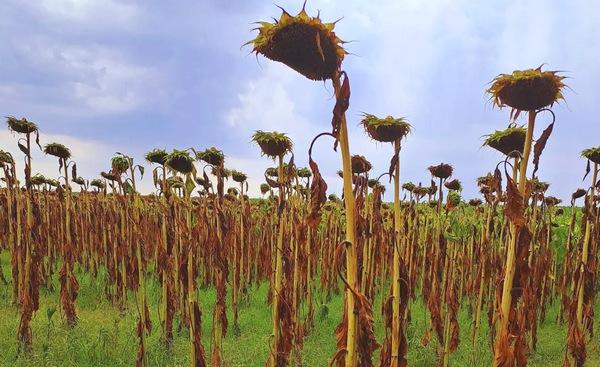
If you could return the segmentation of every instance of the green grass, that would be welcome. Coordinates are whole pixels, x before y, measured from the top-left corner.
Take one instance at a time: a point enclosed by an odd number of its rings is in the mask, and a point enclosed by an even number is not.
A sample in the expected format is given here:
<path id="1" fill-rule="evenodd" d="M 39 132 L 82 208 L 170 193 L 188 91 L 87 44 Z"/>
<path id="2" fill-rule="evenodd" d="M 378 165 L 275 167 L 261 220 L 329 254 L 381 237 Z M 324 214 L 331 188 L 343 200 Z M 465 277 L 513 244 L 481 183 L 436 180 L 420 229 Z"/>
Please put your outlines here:
<path id="1" fill-rule="evenodd" d="M 48 323 L 46 309 L 53 307 L 58 308 L 58 282 L 54 279 L 55 289 L 51 291 L 42 287 L 40 309 L 35 316 L 32 323 L 34 351 L 29 355 L 19 354 L 16 335 L 19 319 L 17 311 L 11 304 L 11 285 L 0 285 L 0 366 L 134 366 L 137 349 L 137 338 L 134 331 L 137 315 L 132 293 L 129 310 L 122 314 L 105 299 L 103 290 L 104 278 L 102 274 L 96 279 L 76 271 L 81 287 L 77 303 L 79 322 L 75 328 L 69 330 L 59 310 L 53 315 L 52 322 Z M 271 331 L 271 310 L 266 304 L 267 283 L 251 291 L 249 299 L 242 301 L 240 307 L 240 324 L 241 334 L 238 338 L 233 335 L 230 315 L 229 332 L 224 343 L 224 354 L 228 366 L 264 366 L 268 352 L 268 342 Z M 315 302 L 315 328 L 305 341 L 302 355 L 304 366 L 314 367 L 327 366 L 329 359 L 335 352 L 334 329 L 339 321 L 343 304 L 341 295 L 334 295 L 327 305 L 328 312 L 323 316 L 320 301 Z M 188 330 L 177 331 L 178 322 L 175 323 L 175 339 L 172 353 L 167 353 L 160 344 L 160 327 L 157 310 L 159 287 L 156 282 L 151 281 L 148 288 L 154 329 L 148 341 L 149 362 L 153 366 L 188 366 Z M 558 326 L 555 322 L 558 306 L 556 302 L 549 310 L 546 320 L 540 325 L 537 351 L 530 356 L 529 366 L 560 366 L 565 349 L 565 326 Z M 465 306 L 460 312 L 461 344 L 450 360 L 452 366 L 490 366 L 492 358 L 487 327 L 485 321 L 475 351 L 471 348 L 470 337 L 471 316 Z M 436 340 L 432 339 L 427 347 L 423 347 L 420 341 L 428 322 L 420 300 L 412 305 L 412 320 L 407 331 L 409 339 L 409 365 L 418 367 L 434 366 L 436 362 Z M 210 354 L 210 333 L 215 292 L 211 289 L 199 291 L 200 306 L 203 312 L 203 335 L 207 358 Z M 374 308 L 377 339 L 382 341 L 385 333 L 380 315 L 381 297 L 377 296 Z M 600 366 L 600 352 L 597 341 L 593 340 L 588 346 L 588 366 Z M 5 275 L 9 272 L 9 260 L 6 251 L 0 258 Z"/>

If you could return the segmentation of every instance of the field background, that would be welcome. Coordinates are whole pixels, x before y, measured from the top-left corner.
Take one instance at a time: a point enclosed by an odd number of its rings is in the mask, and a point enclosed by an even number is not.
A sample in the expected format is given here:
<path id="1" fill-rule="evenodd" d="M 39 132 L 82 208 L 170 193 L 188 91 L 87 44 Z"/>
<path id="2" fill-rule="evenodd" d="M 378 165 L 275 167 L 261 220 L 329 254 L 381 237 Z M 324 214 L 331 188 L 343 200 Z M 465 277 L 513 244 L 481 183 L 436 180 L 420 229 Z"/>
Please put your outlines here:
<path id="1" fill-rule="evenodd" d="M 54 290 L 42 287 L 40 291 L 40 308 L 32 322 L 34 352 L 29 357 L 19 353 L 16 333 L 19 322 L 18 312 L 11 304 L 11 285 L 0 284 L 0 366 L 134 366 L 137 349 L 137 339 L 134 329 L 138 317 L 133 293 L 129 294 L 129 309 L 123 314 L 104 297 L 105 273 L 100 273 L 96 279 L 76 268 L 76 274 L 81 286 L 77 300 L 78 326 L 69 330 L 60 312 L 57 273 L 53 282 Z M 239 320 L 241 335 L 237 337 L 233 335 L 230 321 L 228 334 L 224 341 L 224 355 L 229 367 L 263 367 L 268 355 L 268 342 L 272 327 L 270 307 L 266 305 L 268 283 L 251 289 L 249 298 L 241 300 Z M 305 341 L 302 353 L 303 366 L 312 367 L 327 366 L 336 349 L 333 333 L 340 320 L 343 304 L 343 295 L 336 294 L 326 303 L 322 300 L 317 286 L 316 298 L 315 327 Z M 174 347 L 172 353 L 167 353 L 160 343 L 160 326 L 157 308 L 161 288 L 155 279 L 150 278 L 148 285 L 153 331 L 148 343 L 149 360 L 152 366 L 188 366 L 189 336 L 187 328 L 177 332 L 177 320 L 175 324 Z M 546 318 L 539 326 L 537 351 L 530 356 L 528 365 L 543 367 L 561 366 L 565 348 L 566 325 L 559 326 L 556 322 L 559 306 L 557 299 L 549 306 Z M 460 312 L 461 343 L 450 359 L 450 366 L 490 366 L 492 359 L 487 321 L 483 322 L 477 351 L 471 347 L 471 317 L 466 306 Z M 429 324 L 421 300 L 412 304 L 412 321 L 408 327 L 409 351 L 408 356 L 409 366 L 422 367 L 436 366 L 436 342 L 433 338 L 427 347 L 421 346 L 421 337 Z M 204 345 L 208 357 L 210 354 L 210 331 L 212 327 L 212 311 L 215 301 L 214 289 L 199 289 L 198 297 L 203 315 L 202 321 Z M 556 230 L 553 244 L 560 259 L 564 251 L 563 247 L 568 210 L 558 220 L 560 226 Z M 594 338 L 588 345 L 586 366 L 600 366 L 600 343 Z M 383 340 L 385 332 L 381 315 L 381 298 L 379 294 L 374 305 L 375 329 L 378 341 Z M 10 259 L 8 251 L 0 253 L 0 261 L 5 275 L 10 279 Z M 49 323 L 47 313 L 50 308 L 57 310 Z M 228 312 L 230 308 L 231 295 L 228 290 Z M 596 303 L 595 314 L 600 315 L 600 309 Z M 596 336 L 599 328 L 595 322 Z"/>

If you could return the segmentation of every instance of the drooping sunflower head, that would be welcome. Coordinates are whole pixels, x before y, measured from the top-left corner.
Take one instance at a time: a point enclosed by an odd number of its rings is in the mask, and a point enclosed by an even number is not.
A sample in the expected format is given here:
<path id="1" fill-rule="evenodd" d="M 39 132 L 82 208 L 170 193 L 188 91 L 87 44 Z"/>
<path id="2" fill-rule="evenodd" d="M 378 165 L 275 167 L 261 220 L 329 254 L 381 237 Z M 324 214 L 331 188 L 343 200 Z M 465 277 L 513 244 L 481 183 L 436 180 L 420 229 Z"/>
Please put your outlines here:
<path id="1" fill-rule="evenodd" d="M 270 167 L 265 170 L 265 175 L 271 177 L 278 177 L 278 169 L 275 167 Z"/>
<path id="2" fill-rule="evenodd" d="M 498 130 L 493 133 L 486 136 L 483 146 L 488 146 L 506 155 L 510 155 L 512 152 L 517 151 L 523 155 L 523 151 L 526 135 L 526 131 L 525 127 L 520 126 L 518 127 L 510 127 L 504 130 Z"/>
<path id="3" fill-rule="evenodd" d="M 587 191 L 584 189 L 578 188 L 572 195 L 572 199 L 573 201 L 586 195 Z"/>
<path id="4" fill-rule="evenodd" d="M 469 205 L 472 206 L 476 207 L 481 205 L 482 204 L 482 200 L 478 198 L 473 199 L 469 200 Z"/>
<path id="5" fill-rule="evenodd" d="M 211 168 L 211 173 L 215 176 L 227 179 L 232 175 L 232 171 L 222 166 L 213 166 L 212 170 Z"/>
<path id="6" fill-rule="evenodd" d="M 429 195 L 433 195 L 437 193 L 438 188 L 437 186 L 432 184 L 432 185 L 428 187 L 428 190 L 427 194 Z"/>
<path id="7" fill-rule="evenodd" d="M 145 159 L 150 163 L 158 164 L 160 165 L 164 165 L 168 154 L 164 149 L 159 149 L 157 148 L 152 150 L 145 155 Z"/>
<path id="8" fill-rule="evenodd" d="M 115 155 L 111 160 L 111 168 L 113 173 L 118 174 L 122 174 L 127 171 L 130 167 L 130 160 L 126 157 L 122 155 Z"/>
<path id="9" fill-rule="evenodd" d="M 460 191 L 462 190 L 462 186 L 460 181 L 457 179 L 453 179 L 453 180 L 445 182 L 444 185 L 447 189 L 455 191 Z"/>
<path id="10" fill-rule="evenodd" d="M 457 191 L 452 190 L 448 192 L 447 203 L 447 207 L 452 208 L 458 206 L 461 202 L 461 196 L 459 192 Z"/>
<path id="11" fill-rule="evenodd" d="M 335 23 L 323 23 L 318 15 L 314 17 L 309 16 L 304 8 L 294 17 L 283 9 L 280 18 L 274 22 L 259 22 L 258 33 L 257 37 L 247 43 L 253 45 L 253 52 L 263 55 L 271 60 L 281 62 L 299 73 L 312 80 L 323 80 L 332 79 L 347 54 L 343 47 L 343 41 L 337 37 L 334 31 Z"/>
<path id="12" fill-rule="evenodd" d="M 292 150 L 293 144 L 290 138 L 286 134 L 277 132 L 265 132 L 261 130 L 257 130 L 252 136 L 252 140 L 258 144 L 261 149 L 263 154 L 268 156 L 272 158 L 276 158 L 284 155 Z"/>
<path id="13" fill-rule="evenodd" d="M 196 154 L 196 159 L 203 161 L 211 165 L 215 166 L 219 166 L 223 165 L 225 157 L 222 151 L 214 147 L 210 147 Z"/>
<path id="14" fill-rule="evenodd" d="M 312 176 L 312 172 L 306 167 L 299 167 L 301 168 L 297 168 L 296 173 L 298 177 L 303 178 L 309 178 Z"/>
<path id="15" fill-rule="evenodd" d="M 9 165 L 13 165 L 14 163 L 14 159 L 10 153 L 2 150 L 0 150 L 0 165 L 5 164 Z"/>
<path id="16" fill-rule="evenodd" d="M 361 123 L 369 136 L 373 139 L 380 142 L 393 142 L 403 138 L 411 132 L 411 126 L 405 118 L 395 118 L 391 116 L 387 116 L 386 118 L 379 118 L 373 114 L 364 113 Z"/>
<path id="17" fill-rule="evenodd" d="M 188 151 L 174 149 L 166 158 L 165 164 L 171 169 L 177 172 L 184 174 L 189 174 L 194 170 L 193 159 Z"/>
<path id="18" fill-rule="evenodd" d="M 533 186 L 534 190 L 538 192 L 543 193 L 547 191 L 550 185 L 548 182 L 540 181 L 539 179 L 535 178 L 534 178 L 533 182 Z"/>
<path id="19" fill-rule="evenodd" d="M 46 178 L 46 182 L 45 183 L 52 187 L 57 188 L 62 185 L 60 183 L 60 182 L 54 179 L 48 178 Z"/>
<path id="20" fill-rule="evenodd" d="M 71 157 L 71 153 L 69 149 L 65 146 L 61 144 L 57 143 L 49 143 L 51 144 L 47 144 L 44 148 L 44 153 L 50 155 L 63 159 L 68 159 Z"/>
<path id="21" fill-rule="evenodd" d="M 433 176 L 438 178 L 445 179 L 449 178 L 452 174 L 453 172 L 453 168 L 451 165 L 443 163 L 438 164 L 440 165 L 436 165 L 428 167 L 428 169 L 432 175 Z"/>
<path id="22" fill-rule="evenodd" d="M 100 175 L 105 179 L 111 181 L 117 181 L 118 179 L 117 175 L 111 172 L 101 172 Z"/>
<path id="23" fill-rule="evenodd" d="M 545 197 L 544 201 L 547 206 L 549 207 L 553 207 L 561 203 L 562 201 L 562 200 L 553 196 L 547 196 L 549 197 Z"/>
<path id="24" fill-rule="evenodd" d="M 339 203 L 340 201 L 340 200 L 338 196 L 334 194 L 331 194 L 328 196 L 328 200 L 332 202 Z"/>
<path id="25" fill-rule="evenodd" d="M 413 191 L 416 187 L 417 186 L 413 183 L 411 182 L 407 182 L 402 185 L 402 189 L 407 190 L 405 191 L 413 192 Z"/>
<path id="26" fill-rule="evenodd" d="M 231 173 L 232 179 L 236 182 L 240 183 L 246 181 L 247 179 L 247 175 L 241 172 L 236 170 L 232 170 Z"/>
<path id="27" fill-rule="evenodd" d="M 25 134 L 29 134 L 34 132 L 38 130 L 38 128 L 36 124 L 24 118 L 20 119 L 11 116 L 7 118 L 7 123 L 10 130 L 18 133 Z"/>
<path id="28" fill-rule="evenodd" d="M 183 179 L 179 176 L 172 176 L 167 179 L 167 185 L 171 188 L 179 189 L 183 189 L 185 187 Z"/>
<path id="29" fill-rule="evenodd" d="M 35 174 L 35 175 L 31 177 L 31 184 L 35 186 L 42 185 L 46 184 L 47 180 L 46 177 L 41 174 Z"/>
<path id="30" fill-rule="evenodd" d="M 293 186 L 295 187 L 293 187 L 295 191 L 304 196 L 307 194 L 307 188 L 299 184 L 296 185 Z"/>
<path id="31" fill-rule="evenodd" d="M 363 156 L 359 155 L 353 155 L 351 158 L 351 162 L 352 170 L 354 174 L 360 174 L 365 173 L 371 170 L 372 166 L 370 162 Z"/>
<path id="32" fill-rule="evenodd" d="M 489 173 L 484 176 L 481 176 L 476 179 L 476 182 L 479 187 L 488 187 L 493 185 L 495 177 L 490 173 Z"/>
<path id="33" fill-rule="evenodd" d="M 494 105 L 501 107 L 508 106 L 521 111 L 532 111 L 551 106 L 556 102 L 563 99 L 562 89 L 566 86 L 563 81 L 566 77 L 558 75 L 556 71 L 541 71 L 541 65 L 538 69 L 516 70 L 511 74 L 500 74 L 493 80 L 491 85 L 487 92 L 491 95 Z"/>
<path id="34" fill-rule="evenodd" d="M 264 194 L 268 192 L 269 192 L 270 188 L 270 186 L 266 183 L 262 183 L 260 186 L 260 190 L 262 194 Z"/>
<path id="35" fill-rule="evenodd" d="M 412 190 L 412 193 L 416 195 L 419 199 L 424 196 L 426 195 L 430 192 L 430 188 L 429 187 L 417 186 Z"/>
<path id="36" fill-rule="evenodd" d="M 91 186 L 96 187 L 96 188 L 101 190 L 105 188 L 105 182 L 99 179 L 93 179 L 90 183 Z"/>
<path id="37" fill-rule="evenodd" d="M 586 158 L 594 163 L 600 164 L 600 146 L 599 146 L 597 147 L 596 147 L 585 149 L 581 152 L 581 156 Z"/>

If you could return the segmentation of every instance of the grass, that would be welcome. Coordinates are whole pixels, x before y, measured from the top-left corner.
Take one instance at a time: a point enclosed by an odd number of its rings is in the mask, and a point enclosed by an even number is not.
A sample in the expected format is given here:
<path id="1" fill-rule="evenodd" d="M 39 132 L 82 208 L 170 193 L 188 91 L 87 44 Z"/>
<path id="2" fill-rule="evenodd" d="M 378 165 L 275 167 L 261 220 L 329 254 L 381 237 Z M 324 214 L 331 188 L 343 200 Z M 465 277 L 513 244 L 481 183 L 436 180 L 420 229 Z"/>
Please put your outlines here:
<path id="1" fill-rule="evenodd" d="M 127 311 L 122 313 L 105 300 L 103 287 L 105 274 L 101 274 L 95 279 L 77 269 L 76 274 L 82 287 L 76 304 L 80 323 L 74 328 L 69 330 L 59 310 L 48 323 L 47 308 L 58 308 L 58 281 L 54 279 L 55 290 L 41 288 L 40 307 L 32 322 L 35 349 L 29 356 L 19 353 L 16 335 L 19 319 L 17 311 L 11 304 L 11 285 L 0 285 L 0 366 L 134 366 L 137 349 L 137 338 L 134 331 L 137 315 L 132 293 L 129 298 L 131 302 Z M 264 283 L 257 288 L 251 290 L 249 298 L 241 299 L 239 321 L 241 334 L 238 338 L 232 334 L 231 314 L 228 334 L 224 341 L 224 356 L 229 367 L 253 366 L 262 367 L 267 358 L 269 337 L 271 332 L 271 310 L 265 303 L 268 285 Z M 304 366 L 314 367 L 327 366 L 329 359 L 335 352 L 334 330 L 340 318 L 343 303 L 342 294 L 333 294 L 326 307 L 329 311 L 324 313 L 319 301 L 315 302 L 315 327 L 305 341 L 302 355 Z M 148 288 L 153 326 L 153 331 L 147 342 L 151 366 L 189 366 L 188 353 L 189 349 L 187 329 L 177 330 L 178 321 L 175 322 L 175 339 L 172 353 L 166 353 L 160 342 L 160 327 L 157 308 L 160 286 L 152 279 Z M 529 366 L 560 366 L 564 354 L 566 327 L 555 322 L 559 304 L 555 302 L 549 309 L 546 320 L 540 324 L 537 351 L 530 356 Z M 470 341 L 471 317 L 466 306 L 460 311 L 461 344 L 450 360 L 451 366 L 490 366 L 492 357 L 487 326 L 485 321 L 477 344 L 479 350 L 473 351 Z M 419 299 L 412 307 L 412 319 L 407 331 L 409 342 L 409 365 L 417 367 L 435 366 L 436 361 L 436 339 L 432 339 L 428 346 L 422 347 L 420 340 L 428 324 L 427 316 Z M 203 313 L 203 338 L 208 359 L 210 353 L 210 334 L 215 293 L 213 289 L 200 289 L 199 294 L 200 306 Z M 377 339 L 382 341 L 385 332 L 380 313 L 381 297 L 377 295 L 374 309 Z M 597 341 L 593 340 L 588 346 L 588 366 L 600 365 L 600 350 Z M 2 268 L 6 276 L 10 267 L 8 254 L 4 252 L 0 257 Z M 316 299 L 321 299 L 317 292 Z"/>

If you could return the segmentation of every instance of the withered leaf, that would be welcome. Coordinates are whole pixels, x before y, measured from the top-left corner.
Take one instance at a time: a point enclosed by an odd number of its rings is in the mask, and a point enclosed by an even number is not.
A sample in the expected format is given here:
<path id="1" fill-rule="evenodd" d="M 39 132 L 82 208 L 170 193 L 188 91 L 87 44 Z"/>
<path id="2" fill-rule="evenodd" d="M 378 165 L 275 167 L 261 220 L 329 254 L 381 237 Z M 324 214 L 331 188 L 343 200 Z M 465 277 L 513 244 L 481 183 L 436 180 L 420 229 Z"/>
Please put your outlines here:
<path id="1" fill-rule="evenodd" d="M 533 174 L 534 176 L 539 167 L 539 161 L 540 157 L 551 134 L 553 129 L 554 123 L 551 123 L 543 132 L 542 134 L 535 144 L 534 149 L 534 156 L 533 161 L 534 167 Z"/>
<path id="2" fill-rule="evenodd" d="M 30 157 L 30 153 L 26 146 L 25 147 L 22 143 L 18 143 L 18 146 L 21 151 L 28 157 Z"/>
<path id="3" fill-rule="evenodd" d="M 283 186 L 280 182 L 270 179 L 269 177 L 265 175 L 265 179 L 268 185 L 273 188 L 279 188 Z"/>
<path id="4" fill-rule="evenodd" d="M 590 172 L 591 170 L 591 165 L 590 160 L 587 160 L 586 171 L 586 172 L 582 180 L 582 181 L 585 180 L 585 179 Z"/>
<path id="5" fill-rule="evenodd" d="M 349 79 L 346 73 L 342 72 L 344 79 L 338 95 L 336 95 L 336 103 L 333 110 L 332 127 L 332 134 L 336 139 L 334 149 L 338 148 L 337 147 L 340 125 L 342 121 L 344 114 L 349 107 L 350 92 L 350 88 Z"/>
<path id="6" fill-rule="evenodd" d="M 395 148 L 395 152 L 390 162 L 390 166 L 388 172 L 390 178 L 390 182 L 391 182 L 394 172 L 399 160 L 400 149 L 400 145 L 398 143 Z"/>
<path id="7" fill-rule="evenodd" d="M 77 171 L 77 165 L 74 163 L 72 166 L 72 170 L 71 170 L 72 175 L 72 179 L 76 179 L 78 178 Z"/>
<path id="8" fill-rule="evenodd" d="M 310 212 L 307 218 L 308 225 L 314 228 L 319 224 L 321 213 L 321 209 L 323 204 L 327 199 L 326 195 L 327 185 L 320 173 L 318 166 L 314 160 L 310 157 L 309 162 L 309 166 L 312 172 L 313 180 L 312 178 L 310 193 Z"/>
<path id="9" fill-rule="evenodd" d="M 524 201 L 522 196 L 516 184 L 513 179 L 509 176 L 507 176 L 507 194 L 505 208 L 505 214 L 510 221 L 517 227 L 523 226 L 525 224 L 524 211 Z"/>

